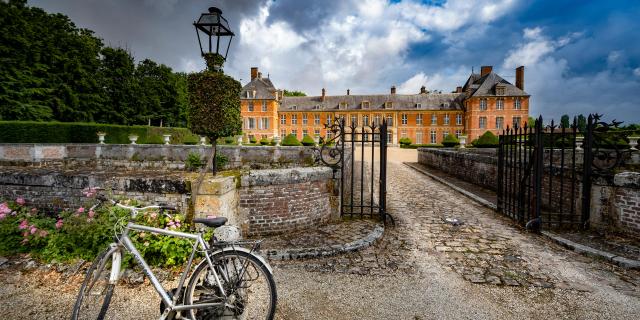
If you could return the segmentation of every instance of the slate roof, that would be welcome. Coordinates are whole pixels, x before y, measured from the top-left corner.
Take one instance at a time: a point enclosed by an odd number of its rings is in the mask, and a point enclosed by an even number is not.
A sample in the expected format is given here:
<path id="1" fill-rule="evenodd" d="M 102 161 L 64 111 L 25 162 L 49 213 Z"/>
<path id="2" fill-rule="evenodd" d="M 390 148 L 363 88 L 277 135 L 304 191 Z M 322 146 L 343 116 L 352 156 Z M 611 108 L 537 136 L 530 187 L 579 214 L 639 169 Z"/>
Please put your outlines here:
<path id="1" fill-rule="evenodd" d="M 392 107 L 386 110 L 450 110 L 461 109 L 462 106 L 460 97 L 465 94 L 459 93 L 426 93 L 424 94 L 410 94 L 412 95 L 398 94 L 368 95 L 353 95 L 325 96 L 324 103 L 321 96 L 303 97 L 283 97 L 279 111 L 308 110 L 363 110 L 362 103 L 368 101 L 370 106 L 364 110 L 385 110 L 385 103 L 392 102 Z M 340 103 L 348 103 L 345 109 L 340 108 Z M 417 107 L 418 103 L 421 105 L 419 109 Z"/>
<path id="2" fill-rule="evenodd" d="M 243 87 L 241 91 L 241 99 L 276 99 L 276 89 L 273 84 L 269 78 L 255 78 L 250 82 Z M 255 89 L 255 96 L 252 94 Z M 246 93 L 249 92 L 249 95 Z"/>
<path id="3" fill-rule="evenodd" d="M 510 83 L 495 73 L 491 72 L 482 77 L 478 74 L 472 73 L 463 87 L 463 92 L 467 93 L 467 97 L 497 96 L 496 91 L 496 87 L 503 86 L 505 90 L 504 94 L 499 96 L 529 96 L 529 94 Z"/>

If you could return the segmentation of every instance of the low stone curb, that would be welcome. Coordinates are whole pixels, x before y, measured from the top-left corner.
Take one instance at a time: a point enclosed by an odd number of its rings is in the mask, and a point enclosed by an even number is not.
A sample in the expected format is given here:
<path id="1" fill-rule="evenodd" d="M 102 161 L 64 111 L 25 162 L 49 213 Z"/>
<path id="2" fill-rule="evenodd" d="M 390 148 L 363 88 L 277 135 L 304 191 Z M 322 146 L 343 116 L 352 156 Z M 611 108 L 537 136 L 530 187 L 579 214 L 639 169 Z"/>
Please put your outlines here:
<path id="1" fill-rule="evenodd" d="M 623 268 L 628 269 L 640 269 L 640 261 L 626 258 L 621 256 L 618 256 L 612 253 L 600 250 L 574 242 L 549 231 L 541 231 L 542 234 L 557 243 L 578 253 L 606 260 Z"/>
<path id="2" fill-rule="evenodd" d="M 626 269 L 640 269 L 640 261 L 618 256 L 612 253 L 593 248 L 577 243 L 561 237 L 551 232 L 545 231 L 541 231 L 541 234 L 555 242 L 569 249 L 582 254 L 594 257 L 601 258 Z M 484 206 L 497 211 L 497 206 L 494 204 L 484 199 L 445 180 L 409 163 L 403 163 L 407 166 L 426 175 L 435 180 L 457 191 Z"/>
<path id="3" fill-rule="evenodd" d="M 447 181 L 441 178 L 426 171 L 421 168 L 409 163 L 402 163 L 405 165 L 443 184 L 468 197 L 482 205 L 491 209 L 497 210 L 497 206 L 493 203 L 474 194 Z"/>
<path id="4" fill-rule="evenodd" d="M 331 256 L 341 253 L 355 251 L 371 245 L 383 235 L 384 231 L 384 225 L 378 225 L 366 236 L 360 239 L 347 243 L 322 247 L 306 248 L 286 248 L 267 250 L 261 250 L 260 253 L 269 260 L 289 260 L 310 258 Z"/>

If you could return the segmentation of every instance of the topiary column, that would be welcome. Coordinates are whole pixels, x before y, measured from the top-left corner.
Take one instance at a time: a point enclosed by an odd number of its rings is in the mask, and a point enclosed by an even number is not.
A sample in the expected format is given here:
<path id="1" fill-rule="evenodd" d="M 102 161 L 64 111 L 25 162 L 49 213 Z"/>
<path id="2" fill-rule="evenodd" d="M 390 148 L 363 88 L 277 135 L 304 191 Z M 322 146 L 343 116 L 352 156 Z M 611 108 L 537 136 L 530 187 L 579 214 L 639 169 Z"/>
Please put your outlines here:
<path id="1" fill-rule="evenodd" d="M 222 68 L 224 59 L 220 54 L 208 53 L 203 55 L 207 65 L 207 70 L 197 73 L 189 74 L 188 79 L 189 105 L 188 116 L 188 126 L 193 133 L 208 137 L 212 145 L 212 153 L 209 161 L 212 165 L 213 174 L 217 174 L 216 147 L 218 138 L 237 135 L 241 133 L 242 122 L 240 108 L 240 99 L 241 83 L 224 74 Z"/>

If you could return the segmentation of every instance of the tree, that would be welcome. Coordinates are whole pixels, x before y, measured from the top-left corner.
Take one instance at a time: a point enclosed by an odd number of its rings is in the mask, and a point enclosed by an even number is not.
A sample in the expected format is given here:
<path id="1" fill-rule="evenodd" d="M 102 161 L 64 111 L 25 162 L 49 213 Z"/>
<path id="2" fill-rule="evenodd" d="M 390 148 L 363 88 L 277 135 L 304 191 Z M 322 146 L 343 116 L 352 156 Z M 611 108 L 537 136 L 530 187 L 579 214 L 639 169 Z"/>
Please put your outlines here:
<path id="1" fill-rule="evenodd" d="M 579 114 L 577 118 L 577 125 L 578 131 L 582 132 L 586 132 L 587 122 L 587 120 L 585 116 L 581 114 Z"/>
<path id="2" fill-rule="evenodd" d="M 566 114 L 565 114 L 561 116 L 560 127 L 563 128 L 570 128 L 570 119 L 568 115 Z"/>
<path id="3" fill-rule="evenodd" d="M 194 133 L 208 137 L 212 144 L 212 159 L 216 158 L 216 141 L 220 137 L 234 136 L 240 134 L 242 123 L 240 109 L 240 98 L 241 84 L 234 79 L 224 74 L 221 68 L 223 60 L 219 55 L 205 54 L 205 60 L 207 60 L 207 70 L 197 73 L 189 74 L 188 79 L 188 87 L 190 106 L 188 116 L 189 128 Z M 216 161 L 213 161 L 213 175 L 217 173 Z"/>
<path id="4" fill-rule="evenodd" d="M 528 127 L 532 128 L 535 127 L 535 123 L 536 119 L 530 116 L 528 118 Z"/>
<path id="5" fill-rule="evenodd" d="M 307 96 L 306 93 L 305 93 L 301 91 L 289 91 L 285 89 L 284 91 L 283 89 L 283 95 L 286 96 L 292 97 L 297 96 Z"/>

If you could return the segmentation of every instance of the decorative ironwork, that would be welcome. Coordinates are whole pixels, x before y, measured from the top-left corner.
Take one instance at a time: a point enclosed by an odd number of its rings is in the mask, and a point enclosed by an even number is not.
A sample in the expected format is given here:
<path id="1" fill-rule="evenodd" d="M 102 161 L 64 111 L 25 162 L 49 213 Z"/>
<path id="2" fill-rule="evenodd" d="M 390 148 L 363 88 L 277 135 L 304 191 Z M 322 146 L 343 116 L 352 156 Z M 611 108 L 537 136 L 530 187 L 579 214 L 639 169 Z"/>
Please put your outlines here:
<path id="1" fill-rule="evenodd" d="M 354 122 L 347 126 L 343 117 L 339 117 L 324 125 L 331 137 L 315 148 L 316 154 L 316 162 L 333 168 L 335 174 L 340 171 L 340 211 L 342 216 L 377 217 L 386 222 L 387 217 L 393 219 L 386 211 L 386 168 L 387 126 L 385 120 L 380 124 L 375 123 L 360 127 Z M 371 148 L 370 153 L 365 154 L 365 148 Z"/>
<path id="2" fill-rule="evenodd" d="M 612 171 L 617 167 L 623 164 L 625 156 L 629 151 L 628 147 L 627 132 L 620 130 L 619 125 L 623 123 L 615 120 L 610 123 L 600 121 L 602 115 L 594 114 L 589 117 L 588 124 L 590 135 L 587 141 L 590 145 L 592 150 L 592 165 L 595 170 L 600 173 L 607 173 Z"/>

